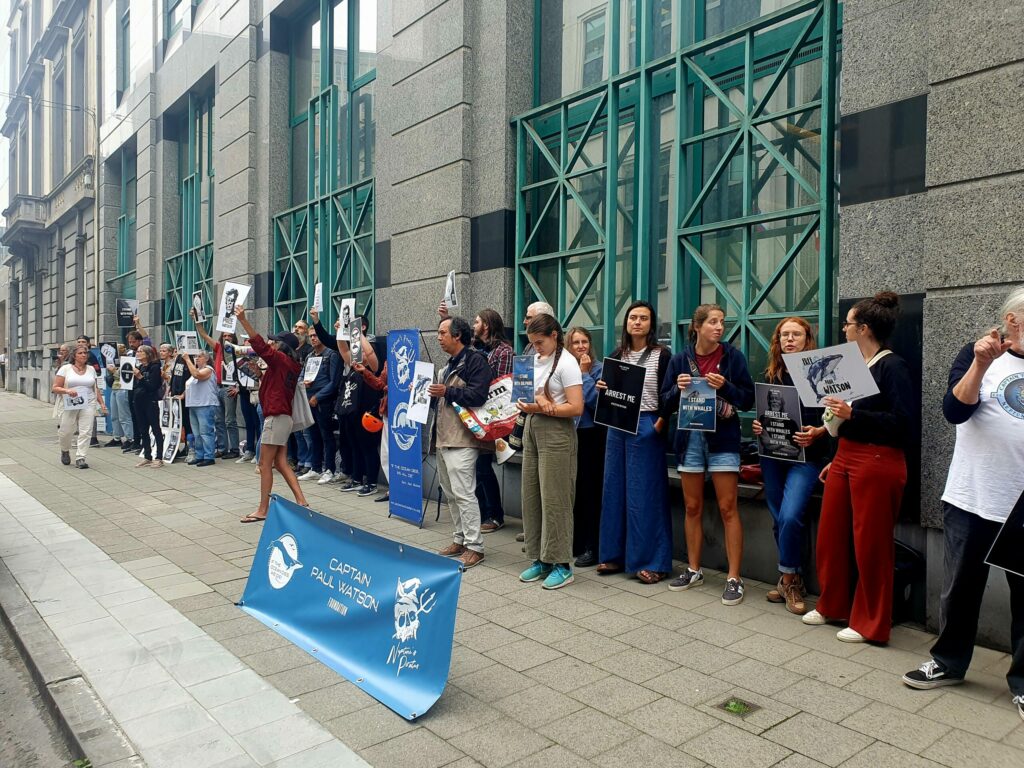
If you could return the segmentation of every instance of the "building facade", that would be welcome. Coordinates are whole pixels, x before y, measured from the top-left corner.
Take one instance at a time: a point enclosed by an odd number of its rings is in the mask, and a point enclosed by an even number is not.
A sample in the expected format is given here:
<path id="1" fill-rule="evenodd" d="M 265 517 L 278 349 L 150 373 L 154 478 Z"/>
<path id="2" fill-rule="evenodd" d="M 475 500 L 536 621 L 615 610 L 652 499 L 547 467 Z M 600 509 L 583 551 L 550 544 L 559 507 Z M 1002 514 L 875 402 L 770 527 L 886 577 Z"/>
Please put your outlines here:
<path id="1" fill-rule="evenodd" d="M 942 575 L 938 499 L 953 438 L 937 411 L 947 365 L 960 345 L 991 324 L 1000 296 L 1024 278 L 1008 213 L 1021 201 L 1020 95 L 1024 69 L 1020 4 L 1009 0 L 858 2 L 827 0 L 266 0 L 15 0 L 8 20 L 12 98 L 2 130 L 10 144 L 11 192 L 4 243 L 10 248 L 9 344 L 16 369 L 8 387 L 45 399 L 55 345 L 79 333 L 116 337 L 115 298 L 136 298 L 144 325 L 163 338 L 192 325 L 186 310 L 198 290 L 211 310 L 226 279 L 250 284 L 257 325 L 285 329 L 306 312 L 316 283 L 323 283 L 329 323 L 343 298 L 354 298 L 377 332 L 400 327 L 433 330 L 446 274 L 454 269 L 465 308 L 495 307 L 518 332 L 525 305 L 540 298 L 552 304 L 564 325 L 586 325 L 603 351 L 613 348 L 626 303 L 640 297 L 656 305 L 660 337 L 678 347 L 694 305 L 713 300 L 727 308 L 729 340 L 747 353 L 752 372 L 763 369 L 771 330 L 780 317 L 800 314 L 816 327 L 820 344 L 835 340 L 844 304 L 884 288 L 902 293 L 907 311 L 899 347 L 921 374 L 924 456 L 917 458 L 900 537 L 927 555 L 929 621 Z M 770 579 L 775 560 L 765 509 L 751 500 L 747 572 Z M 516 499 L 516 474 L 508 471 L 504 490 Z M 986 629 L 998 643 L 1006 633 L 997 621 Z M 972 103 L 991 129 L 978 130 Z"/>

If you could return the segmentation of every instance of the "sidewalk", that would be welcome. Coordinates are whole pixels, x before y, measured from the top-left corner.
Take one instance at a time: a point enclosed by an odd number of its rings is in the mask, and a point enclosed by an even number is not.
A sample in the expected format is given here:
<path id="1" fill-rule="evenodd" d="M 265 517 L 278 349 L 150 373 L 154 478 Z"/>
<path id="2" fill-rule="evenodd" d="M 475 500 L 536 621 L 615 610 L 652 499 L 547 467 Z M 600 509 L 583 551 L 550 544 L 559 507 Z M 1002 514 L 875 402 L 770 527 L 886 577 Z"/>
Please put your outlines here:
<path id="1" fill-rule="evenodd" d="M 598 578 L 592 569 L 578 572 L 575 585 L 551 593 L 515 578 L 525 565 L 515 524 L 486 538 L 486 560 L 464 575 L 448 688 L 433 709 L 414 723 L 407 722 L 231 604 L 240 597 L 260 527 L 236 522 L 256 505 L 259 487 L 252 465 L 221 464 L 204 470 L 178 465 L 158 470 L 136 470 L 120 451 L 92 449 L 86 472 L 60 466 L 49 406 L 6 392 L 0 395 L 0 557 L 149 766 L 296 766 L 414 766 L 713 766 L 717 768 L 947 766 L 977 765 L 1011 768 L 1024 766 L 1024 727 L 1005 688 L 1006 655 L 978 647 L 966 685 L 929 692 L 909 690 L 898 677 L 925 659 L 932 635 L 898 626 L 888 647 L 841 644 L 833 627 L 809 627 L 763 597 L 770 586 L 748 580 L 746 601 L 736 608 L 721 605 L 722 575 L 710 573 L 707 587 L 679 594 L 618 576 Z M 371 531 L 430 550 L 450 542 L 449 523 L 429 521 L 423 530 L 386 517 L 385 505 L 313 484 L 306 491 L 313 509 Z M 734 696 L 759 707 L 744 718 L 715 707 Z"/>

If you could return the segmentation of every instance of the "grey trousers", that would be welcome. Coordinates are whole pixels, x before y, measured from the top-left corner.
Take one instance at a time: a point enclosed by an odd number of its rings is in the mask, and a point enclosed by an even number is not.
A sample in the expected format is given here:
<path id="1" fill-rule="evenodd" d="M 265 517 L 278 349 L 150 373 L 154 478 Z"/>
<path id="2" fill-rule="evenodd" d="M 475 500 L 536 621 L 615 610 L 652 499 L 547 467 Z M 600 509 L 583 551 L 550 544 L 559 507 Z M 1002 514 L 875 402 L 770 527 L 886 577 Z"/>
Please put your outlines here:
<path id="1" fill-rule="evenodd" d="M 471 550 L 483 553 L 483 544 L 479 505 L 475 494 L 476 484 L 476 463 L 479 452 L 477 448 L 439 448 L 437 452 L 439 481 L 447 499 L 454 526 L 453 542 L 462 545 Z"/>
<path id="2" fill-rule="evenodd" d="M 577 437 L 573 419 L 551 417 L 540 414 L 530 414 L 527 419 L 523 437 L 522 484 L 522 512 L 527 558 L 550 564 L 570 563 L 572 559 L 573 525 L 573 512 L 577 466 Z"/>

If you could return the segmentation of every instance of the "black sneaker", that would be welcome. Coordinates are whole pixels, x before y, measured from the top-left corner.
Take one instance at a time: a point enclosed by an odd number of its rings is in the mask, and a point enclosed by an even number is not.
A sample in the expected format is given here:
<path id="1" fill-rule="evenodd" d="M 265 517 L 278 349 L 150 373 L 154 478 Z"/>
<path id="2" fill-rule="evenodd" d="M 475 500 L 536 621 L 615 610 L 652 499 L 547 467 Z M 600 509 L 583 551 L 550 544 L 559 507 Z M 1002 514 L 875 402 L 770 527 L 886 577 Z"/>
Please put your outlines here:
<path id="1" fill-rule="evenodd" d="M 385 492 L 374 500 L 375 503 L 388 502 L 390 498 L 389 492 L 385 491 Z"/>
<path id="2" fill-rule="evenodd" d="M 588 549 L 575 560 L 574 565 L 577 568 L 582 568 L 591 567 L 597 564 L 597 556 L 593 551 Z"/>
<path id="3" fill-rule="evenodd" d="M 216 464 L 215 460 L 211 459 L 205 459 L 196 462 L 195 467 L 203 467 L 212 466 Z"/>
<path id="4" fill-rule="evenodd" d="M 359 491 L 363 486 L 350 479 L 344 483 L 340 487 L 340 491 L 344 492 Z"/>
<path id="5" fill-rule="evenodd" d="M 84 458 L 78 458 L 76 461 L 76 467 L 79 469 L 88 469 L 89 467 Z"/>
<path id="6" fill-rule="evenodd" d="M 222 454 L 222 458 L 226 460 L 233 459 L 237 459 L 240 457 L 240 453 L 236 450 L 230 450 Z"/>
<path id="7" fill-rule="evenodd" d="M 933 660 L 929 660 L 921 665 L 918 669 L 906 673 L 901 679 L 904 684 L 915 689 L 928 690 L 940 687 L 960 684 L 964 682 L 964 678 L 951 675 L 941 664 Z"/>
<path id="8" fill-rule="evenodd" d="M 98 438 L 94 437 L 90 439 L 90 447 L 99 447 L 100 445 Z"/>
<path id="9" fill-rule="evenodd" d="M 744 597 L 744 586 L 741 579 L 730 578 L 726 580 L 726 585 L 721 599 L 723 604 L 728 606 L 737 605 L 743 601 Z"/>
<path id="10" fill-rule="evenodd" d="M 102 445 L 101 447 L 121 447 L 122 443 L 120 439 L 115 438 Z"/>
<path id="11" fill-rule="evenodd" d="M 69 466 L 71 463 L 70 455 L 68 451 L 61 451 L 60 454 L 61 463 L 66 466 Z"/>
<path id="12" fill-rule="evenodd" d="M 377 492 L 377 488 L 375 484 L 365 484 L 360 487 L 357 493 L 357 496 L 363 497 L 375 494 Z"/>
<path id="13" fill-rule="evenodd" d="M 134 452 L 138 450 L 133 443 L 127 443 L 123 444 L 121 449 L 122 453 L 130 453 Z"/>
<path id="14" fill-rule="evenodd" d="M 703 585 L 704 581 L 704 576 L 702 570 L 698 571 L 693 571 L 687 567 L 684 572 L 670 582 L 668 586 L 669 590 L 674 591 L 681 591 Z"/>

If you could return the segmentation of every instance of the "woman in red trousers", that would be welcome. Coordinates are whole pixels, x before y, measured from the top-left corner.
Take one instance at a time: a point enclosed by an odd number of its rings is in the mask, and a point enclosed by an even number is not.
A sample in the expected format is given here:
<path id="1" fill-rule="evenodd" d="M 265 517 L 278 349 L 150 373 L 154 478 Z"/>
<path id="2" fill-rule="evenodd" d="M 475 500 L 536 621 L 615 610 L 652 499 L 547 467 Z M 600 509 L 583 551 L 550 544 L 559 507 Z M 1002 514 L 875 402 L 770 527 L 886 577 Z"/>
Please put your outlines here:
<path id="1" fill-rule="evenodd" d="M 917 405 L 906 362 L 886 348 L 899 316 L 898 295 L 884 291 L 856 304 L 848 313 L 843 326 L 847 341 L 855 342 L 880 390 L 878 394 L 849 403 L 837 398 L 825 398 L 826 418 L 834 420 L 829 431 L 838 434 L 839 444 L 834 460 L 821 472 L 825 485 L 817 542 L 817 570 L 822 592 L 815 609 L 802 617 L 803 623 L 815 625 L 833 621 L 849 624 L 837 634 L 838 639 L 845 642 L 888 642 L 891 626 L 894 565 L 894 532 L 907 476 L 904 448 L 912 433 Z"/>

